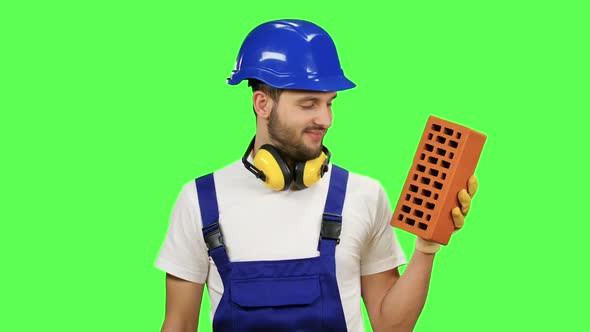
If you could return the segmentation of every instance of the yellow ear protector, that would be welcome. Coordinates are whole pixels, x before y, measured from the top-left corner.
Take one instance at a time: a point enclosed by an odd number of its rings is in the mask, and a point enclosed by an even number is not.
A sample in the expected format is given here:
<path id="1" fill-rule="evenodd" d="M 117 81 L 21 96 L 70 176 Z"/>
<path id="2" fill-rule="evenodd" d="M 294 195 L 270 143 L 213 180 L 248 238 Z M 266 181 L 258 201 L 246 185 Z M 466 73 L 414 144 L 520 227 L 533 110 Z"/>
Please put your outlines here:
<path id="1" fill-rule="evenodd" d="M 293 169 L 290 168 L 278 149 L 269 144 L 265 144 L 260 147 L 253 159 L 254 163 L 250 163 L 247 159 L 254 146 L 255 136 L 251 142 L 242 160 L 246 168 L 264 182 L 267 187 L 276 190 L 284 190 L 288 189 L 294 180 L 297 188 L 302 189 L 309 187 L 319 181 L 328 170 L 328 166 L 331 155 L 328 149 L 322 145 L 322 153 L 317 158 L 303 162 L 297 162 Z"/>

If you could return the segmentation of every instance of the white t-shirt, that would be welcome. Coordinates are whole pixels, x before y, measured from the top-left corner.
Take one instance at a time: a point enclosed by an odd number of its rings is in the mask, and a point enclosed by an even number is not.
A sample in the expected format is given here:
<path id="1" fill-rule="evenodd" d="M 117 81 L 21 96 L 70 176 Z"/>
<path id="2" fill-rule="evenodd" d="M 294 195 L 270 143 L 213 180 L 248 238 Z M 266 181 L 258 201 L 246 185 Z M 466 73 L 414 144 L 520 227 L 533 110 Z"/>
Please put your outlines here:
<path id="1" fill-rule="evenodd" d="M 320 256 L 317 248 L 321 223 L 332 167 L 318 183 L 304 190 L 275 191 L 268 188 L 242 165 L 239 160 L 214 173 L 214 177 L 219 208 L 220 226 L 230 261 L 275 260 L 293 259 Z M 348 185 L 342 214 L 343 218 L 340 244 L 336 248 L 336 272 L 338 285 L 347 325 L 349 331 L 363 331 L 362 317 L 360 303 L 360 276 L 382 272 L 407 263 L 390 224 L 392 213 L 386 194 L 378 182 L 365 176 L 349 173 Z M 195 183 L 191 181 L 184 186 L 173 209 L 168 232 L 156 263 L 157 267 L 180 278 L 197 283 L 207 283 L 211 304 L 211 320 L 223 293 L 223 284 L 214 262 L 208 255 L 202 232 L 202 224 Z"/>

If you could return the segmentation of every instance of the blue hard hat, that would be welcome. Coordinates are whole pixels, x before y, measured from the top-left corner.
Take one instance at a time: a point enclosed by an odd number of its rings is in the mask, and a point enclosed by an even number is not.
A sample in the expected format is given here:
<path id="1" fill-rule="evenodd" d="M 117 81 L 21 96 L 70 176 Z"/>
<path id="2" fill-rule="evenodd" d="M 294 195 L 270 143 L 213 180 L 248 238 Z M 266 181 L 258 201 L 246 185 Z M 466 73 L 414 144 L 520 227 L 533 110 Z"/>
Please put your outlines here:
<path id="1" fill-rule="evenodd" d="M 301 20 L 278 20 L 261 24 L 250 32 L 245 39 L 238 54 L 236 64 L 231 76 L 226 82 L 231 85 L 236 85 L 243 80 L 256 79 L 276 88 L 287 89 L 296 89 L 318 91 L 338 91 L 352 88 L 357 86 L 345 77 L 340 65 L 335 45 L 332 39 L 325 30 L 313 23 Z"/>

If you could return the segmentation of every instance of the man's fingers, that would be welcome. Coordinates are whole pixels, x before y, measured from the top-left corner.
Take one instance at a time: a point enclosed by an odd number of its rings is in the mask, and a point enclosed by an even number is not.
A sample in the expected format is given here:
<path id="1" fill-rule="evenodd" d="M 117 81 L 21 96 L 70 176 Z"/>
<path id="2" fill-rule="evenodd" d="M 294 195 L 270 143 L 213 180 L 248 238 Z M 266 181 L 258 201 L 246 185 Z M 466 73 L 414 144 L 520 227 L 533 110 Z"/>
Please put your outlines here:
<path id="1" fill-rule="evenodd" d="M 453 221 L 456 228 L 459 229 L 463 227 L 464 223 L 464 219 L 465 217 L 461 212 L 459 208 L 460 207 L 457 207 L 453 208 L 451 212 L 452 212 Z"/>
<path id="2" fill-rule="evenodd" d="M 478 183 L 474 174 L 468 180 L 467 189 L 461 189 L 458 194 L 458 199 L 461 206 L 453 208 L 451 212 L 453 220 L 456 230 L 461 229 L 464 225 L 464 220 L 466 216 L 470 209 L 471 201 L 476 192 L 478 187 Z"/>
<path id="3" fill-rule="evenodd" d="M 458 195 L 458 199 L 461 206 L 461 211 L 463 215 L 467 215 L 467 212 L 468 214 L 470 208 L 471 198 L 470 196 L 465 189 L 463 189 L 459 191 Z"/>
<path id="4" fill-rule="evenodd" d="M 478 188 L 478 183 L 476 178 L 475 175 L 472 175 L 468 180 L 468 192 L 470 197 L 473 198 Z"/>

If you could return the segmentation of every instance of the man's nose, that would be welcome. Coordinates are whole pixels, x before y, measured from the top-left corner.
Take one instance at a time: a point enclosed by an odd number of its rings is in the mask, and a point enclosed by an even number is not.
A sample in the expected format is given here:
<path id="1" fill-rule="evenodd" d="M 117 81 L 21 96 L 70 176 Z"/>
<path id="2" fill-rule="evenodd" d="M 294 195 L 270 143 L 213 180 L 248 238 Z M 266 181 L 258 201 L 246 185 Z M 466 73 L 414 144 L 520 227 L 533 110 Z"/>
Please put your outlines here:
<path id="1" fill-rule="evenodd" d="M 332 118 L 332 113 L 331 106 L 325 105 L 319 110 L 319 111 L 315 119 L 316 124 L 320 125 L 326 128 L 327 128 L 331 126 Z"/>

